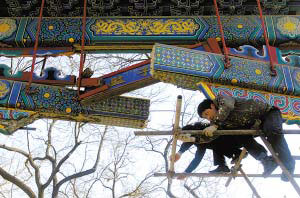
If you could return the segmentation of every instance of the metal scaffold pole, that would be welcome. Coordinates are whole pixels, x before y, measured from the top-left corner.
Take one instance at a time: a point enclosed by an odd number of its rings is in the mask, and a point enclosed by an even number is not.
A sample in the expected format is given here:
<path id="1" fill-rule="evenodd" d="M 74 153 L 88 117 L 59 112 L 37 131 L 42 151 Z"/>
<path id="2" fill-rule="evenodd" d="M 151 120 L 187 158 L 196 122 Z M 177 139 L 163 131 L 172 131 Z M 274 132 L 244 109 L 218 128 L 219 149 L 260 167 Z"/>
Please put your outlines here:
<path id="1" fill-rule="evenodd" d="M 173 127 L 173 138 L 171 154 L 170 165 L 169 171 L 172 175 L 174 173 L 174 169 L 175 157 L 177 141 L 178 138 L 177 137 L 179 134 L 179 127 L 180 117 L 182 101 L 182 97 L 180 94 L 177 98 L 176 109 L 175 117 L 175 121 Z M 169 183 L 171 183 L 171 178 L 169 178 Z"/>

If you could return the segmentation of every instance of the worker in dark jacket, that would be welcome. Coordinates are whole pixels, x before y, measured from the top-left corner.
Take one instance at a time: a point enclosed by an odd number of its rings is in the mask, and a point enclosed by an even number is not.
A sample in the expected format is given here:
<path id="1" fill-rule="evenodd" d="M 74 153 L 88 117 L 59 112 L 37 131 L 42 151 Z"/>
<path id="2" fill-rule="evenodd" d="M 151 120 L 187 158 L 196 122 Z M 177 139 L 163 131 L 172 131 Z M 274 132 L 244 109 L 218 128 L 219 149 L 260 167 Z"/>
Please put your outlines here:
<path id="1" fill-rule="evenodd" d="M 283 163 L 291 174 L 293 174 L 295 166 L 295 161 L 291 155 L 290 151 L 287 144 L 282 132 L 282 123 L 283 121 L 280 110 L 277 108 L 268 104 L 250 99 L 250 100 L 235 98 L 228 96 L 217 96 L 214 100 L 206 99 L 198 105 L 198 113 L 200 117 L 205 118 L 211 122 L 211 126 L 204 129 L 205 134 L 208 136 L 212 136 L 215 131 L 220 127 L 228 129 L 249 129 L 253 126 L 256 121 L 261 121 L 260 127 L 269 142 L 270 142 L 278 156 Z M 288 181 L 287 175 L 283 174 L 281 176 L 282 181 Z"/>
<path id="2" fill-rule="evenodd" d="M 198 166 L 202 159 L 206 151 L 206 149 L 212 149 L 213 151 L 213 157 L 214 165 L 219 167 L 214 170 L 208 172 L 213 173 L 223 173 L 230 172 L 230 170 L 226 164 L 225 160 L 224 155 L 229 158 L 233 158 L 233 161 L 238 158 L 241 152 L 240 148 L 235 148 L 231 149 L 227 147 L 226 146 L 222 148 L 222 136 L 215 139 L 203 137 L 204 136 L 195 135 L 191 135 L 196 138 L 196 142 L 183 142 L 178 152 L 176 153 L 175 158 L 175 162 L 179 160 L 181 156 L 181 154 L 188 150 L 191 146 L 195 145 L 197 148 L 194 159 L 191 162 L 184 172 L 189 173 L 190 173 Z M 208 124 L 198 122 L 192 125 L 187 125 L 182 128 L 182 130 L 202 130 L 209 126 Z M 177 179 L 183 179 L 186 177 L 181 176 Z"/>
<path id="3" fill-rule="evenodd" d="M 193 145 L 197 146 L 197 150 L 194 158 L 184 172 L 186 173 L 190 173 L 198 166 L 202 159 L 205 153 L 206 149 L 213 149 L 214 165 L 218 167 L 214 170 L 210 171 L 210 173 L 225 173 L 230 171 L 225 162 L 224 156 L 234 159 L 232 161 L 237 160 L 241 152 L 240 148 L 245 147 L 254 158 L 262 162 L 264 169 L 264 174 L 269 174 L 269 172 L 276 168 L 276 164 L 273 160 L 271 156 L 267 156 L 267 152 L 265 148 L 261 145 L 257 143 L 253 137 L 248 135 L 242 136 L 223 135 L 218 137 L 215 139 L 210 139 L 210 141 L 206 138 L 204 138 L 200 135 L 192 135 L 196 138 L 196 142 L 187 142 L 183 143 L 178 151 L 175 156 L 175 162 L 179 160 L 182 154 L 187 150 Z M 202 130 L 208 127 L 210 125 L 199 122 L 193 125 L 188 125 L 182 128 L 182 130 Z M 184 176 L 179 176 L 178 179 L 184 179 Z"/>

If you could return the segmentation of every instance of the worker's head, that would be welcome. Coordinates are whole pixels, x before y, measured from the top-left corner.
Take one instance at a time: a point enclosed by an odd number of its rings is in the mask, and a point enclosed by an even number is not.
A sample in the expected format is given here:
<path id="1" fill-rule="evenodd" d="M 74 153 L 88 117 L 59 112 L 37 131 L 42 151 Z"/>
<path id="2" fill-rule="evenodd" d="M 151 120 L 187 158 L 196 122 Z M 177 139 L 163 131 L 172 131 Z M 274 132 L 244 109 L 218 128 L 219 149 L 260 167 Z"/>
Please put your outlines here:
<path id="1" fill-rule="evenodd" d="M 199 105 L 197 110 L 198 114 L 201 118 L 204 118 L 210 121 L 212 121 L 215 117 L 217 113 L 217 111 L 216 107 L 211 99 L 206 99 L 202 101 Z"/>

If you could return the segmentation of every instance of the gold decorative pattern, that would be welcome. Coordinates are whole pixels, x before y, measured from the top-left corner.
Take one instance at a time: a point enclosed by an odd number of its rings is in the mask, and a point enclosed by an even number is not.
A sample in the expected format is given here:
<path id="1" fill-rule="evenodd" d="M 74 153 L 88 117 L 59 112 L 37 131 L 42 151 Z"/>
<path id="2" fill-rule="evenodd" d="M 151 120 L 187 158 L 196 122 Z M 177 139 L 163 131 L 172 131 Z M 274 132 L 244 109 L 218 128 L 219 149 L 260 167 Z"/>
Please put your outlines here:
<path id="1" fill-rule="evenodd" d="M 10 90 L 8 85 L 2 81 L 0 81 L 0 99 L 4 98 Z"/>
<path id="2" fill-rule="evenodd" d="M 262 71 L 260 69 L 256 69 L 255 72 L 257 75 L 261 75 L 262 73 Z"/>
<path id="3" fill-rule="evenodd" d="M 49 25 L 48 28 L 48 30 L 53 30 L 54 28 L 54 26 L 53 25 Z"/>
<path id="4" fill-rule="evenodd" d="M 14 31 L 16 31 L 17 26 L 16 25 L 16 21 L 13 19 L 5 18 L 1 18 L 0 21 L 0 39 L 4 39 L 12 35 Z"/>
<path id="5" fill-rule="evenodd" d="M 296 76 L 296 80 L 299 84 L 300 82 L 300 72 L 297 72 Z"/>
<path id="6" fill-rule="evenodd" d="M 123 76 L 118 76 L 116 77 L 111 79 L 110 85 L 113 86 L 126 82 L 123 80 Z"/>
<path id="7" fill-rule="evenodd" d="M 67 109 L 66 107 L 66 113 L 71 113 L 72 111 L 72 109 L 68 107 Z"/>
<path id="8" fill-rule="evenodd" d="M 238 80 L 237 79 L 233 79 L 230 81 L 234 84 L 238 82 Z"/>
<path id="9" fill-rule="evenodd" d="M 291 37 L 294 37 L 299 34 L 300 30 L 300 22 L 298 18 L 290 16 L 284 16 L 286 17 L 279 18 L 277 23 L 277 27 L 280 32 L 285 35 L 287 35 Z"/>
<path id="10" fill-rule="evenodd" d="M 106 19 L 99 19 L 90 27 L 97 35 L 102 34 L 125 35 L 174 35 L 175 32 L 177 35 L 184 34 L 188 35 L 193 34 L 199 29 L 199 25 L 192 19 L 133 19 L 123 20 L 117 19 L 113 20 L 109 19 L 105 20 Z"/>
<path id="11" fill-rule="evenodd" d="M 147 76 L 147 75 L 149 71 L 149 67 L 144 67 L 140 69 L 139 68 L 139 73 L 138 74 L 143 76 Z"/>
<path id="12" fill-rule="evenodd" d="M 73 43 L 75 41 L 74 38 L 70 38 L 67 40 L 71 43 Z"/>
<path id="13" fill-rule="evenodd" d="M 243 27 L 243 24 L 239 24 L 236 26 L 240 29 L 244 28 Z"/>
<path id="14" fill-rule="evenodd" d="M 44 98 L 49 98 L 50 96 L 50 94 L 49 93 L 45 93 L 44 96 Z"/>

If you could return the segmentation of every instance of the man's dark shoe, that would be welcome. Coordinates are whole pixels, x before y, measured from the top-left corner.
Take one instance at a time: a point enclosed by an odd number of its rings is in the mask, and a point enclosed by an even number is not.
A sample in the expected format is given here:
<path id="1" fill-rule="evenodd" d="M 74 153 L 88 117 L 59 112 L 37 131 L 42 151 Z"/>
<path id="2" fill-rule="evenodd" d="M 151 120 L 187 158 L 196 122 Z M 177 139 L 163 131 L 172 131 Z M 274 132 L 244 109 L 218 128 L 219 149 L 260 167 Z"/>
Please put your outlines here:
<path id="1" fill-rule="evenodd" d="M 238 160 L 239 159 L 239 155 L 235 155 L 232 157 L 231 164 L 235 164 Z M 248 152 L 246 152 L 243 158 L 244 159 L 248 156 Z"/>
<path id="2" fill-rule="evenodd" d="M 281 176 L 281 180 L 285 182 L 289 182 L 289 179 L 286 174 L 282 173 Z M 293 166 L 288 169 L 288 170 L 291 175 L 293 175 L 295 167 L 296 166 Z"/>
<path id="3" fill-rule="evenodd" d="M 266 177 L 267 177 L 276 169 L 278 165 L 274 160 L 272 156 L 268 156 L 266 157 L 262 160 L 261 161 L 264 168 L 263 176 Z"/>
<path id="4" fill-rule="evenodd" d="M 211 173 L 229 173 L 230 171 L 230 169 L 226 166 L 219 166 L 215 169 L 208 172 Z"/>
<path id="5" fill-rule="evenodd" d="M 281 180 L 285 182 L 289 182 L 289 180 L 287 176 L 285 175 L 287 174 L 282 173 L 281 176 Z"/>

